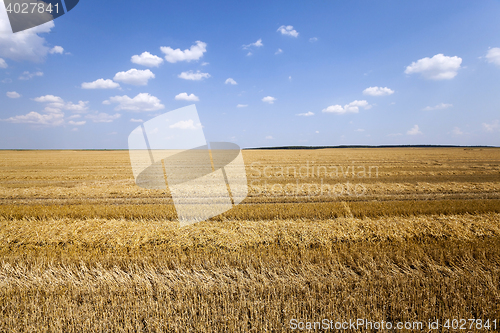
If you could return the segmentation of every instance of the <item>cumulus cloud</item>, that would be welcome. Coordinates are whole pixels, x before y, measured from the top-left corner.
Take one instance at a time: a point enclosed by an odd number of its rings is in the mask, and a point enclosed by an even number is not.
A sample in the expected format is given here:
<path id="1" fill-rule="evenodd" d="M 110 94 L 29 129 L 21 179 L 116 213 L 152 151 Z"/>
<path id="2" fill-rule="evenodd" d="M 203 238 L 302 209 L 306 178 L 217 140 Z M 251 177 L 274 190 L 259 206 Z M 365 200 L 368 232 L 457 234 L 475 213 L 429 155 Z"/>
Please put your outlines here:
<path id="1" fill-rule="evenodd" d="M 500 125 L 499 120 L 494 120 L 493 122 L 489 124 L 487 123 L 483 123 L 483 127 L 486 131 L 491 132 L 496 131 L 500 129 Z"/>
<path id="2" fill-rule="evenodd" d="M 262 39 L 258 39 L 255 43 L 251 43 L 246 45 L 241 46 L 244 48 L 242 49 L 247 49 L 253 47 L 261 47 L 265 44 L 262 43 Z"/>
<path id="3" fill-rule="evenodd" d="M 25 71 L 19 78 L 19 80 L 29 80 L 35 77 L 40 77 L 44 75 L 44 73 L 39 71 L 38 72 L 30 73 L 29 71 Z"/>
<path id="4" fill-rule="evenodd" d="M 3 121 L 13 123 L 23 123 L 32 124 L 45 125 L 56 126 L 64 124 L 64 114 L 60 113 L 42 114 L 35 112 L 31 112 L 27 114 L 11 117 L 7 119 L 1 120 Z"/>
<path id="5" fill-rule="evenodd" d="M 200 41 L 196 41 L 195 44 L 190 47 L 190 49 L 186 49 L 183 51 L 179 49 L 173 49 L 170 47 L 160 47 L 161 51 L 165 54 L 165 60 L 171 63 L 175 63 L 181 61 L 185 61 L 189 62 L 195 60 L 199 60 L 203 55 L 206 51 L 206 43 Z"/>
<path id="6" fill-rule="evenodd" d="M 161 64 L 163 63 L 163 59 L 159 57 L 148 52 L 144 52 L 140 55 L 135 55 L 131 57 L 131 62 L 137 64 L 148 67 L 157 67 Z"/>
<path id="7" fill-rule="evenodd" d="M 487 59 L 489 63 L 492 63 L 498 66 L 500 66 L 500 48 L 490 48 L 486 56 L 486 60 Z"/>
<path id="8" fill-rule="evenodd" d="M 104 101 L 103 104 L 117 103 L 118 105 L 114 110 L 125 110 L 138 112 L 149 111 L 154 111 L 164 109 L 164 106 L 158 98 L 147 93 L 141 93 L 136 96 L 133 99 L 126 95 L 122 96 L 116 96 L 112 97 L 108 100 Z"/>
<path id="9" fill-rule="evenodd" d="M 456 56 L 451 57 L 449 56 L 445 56 L 442 54 L 437 54 L 431 58 L 427 57 L 421 59 L 413 63 L 406 68 L 405 73 L 408 74 L 420 73 L 424 78 L 434 80 L 441 80 L 452 79 L 456 76 L 458 71 L 461 67 L 462 59 Z"/>
<path id="10" fill-rule="evenodd" d="M 112 122 L 117 119 L 121 117 L 121 115 L 117 113 L 113 115 L 112 115 L 105 113 L 98 113 L 94 114 L 90 114 L 85 117 L 91 120 L 95 123 L 108 123 Z"/>
<path id="11" fill-rule="evenodd" d="M 3 68 L 4 69 L 8 67 L 8 66 L 4 59 L 0 58 L 0 68 Z"/>
<path id="12" fill-rule="evenodd" d="M 283 25 L 279 27 L 277 31 L 284 35 L 288 35 L 294 37 L 298 37 L 299 33 L 295 30 L 294 31 L 293 26 L 289 25 L 287 26 Z"/>
<path id="13" fill-rule="evenodd" d="M 85 82 L 81 84 L 81 88 L 84 89 L 112 89 L 120 87 L 121 86 L 117 83 L 109 79 L 102 79 L 102 78 L 92 82 Z"/>
<path id="14" fill-rule="evenodd" d="M 347 104 L 343 107 L 340 105 L 333 105 L 326 108 L 322 110 L 322 112 L 327 113 L 343 114 L 348 113 L 358 113 L 360 108 L 366 109 L 366 110 L 371 108 L 372 106 L 365 100 L 356 100 L 352 102 L 348 104 Z"/>
<path id="15" fill-rule="evenodd" d="M 141 123 L 144 121 L 141 119 L 136 119 L 132 118 L 131 120 L 130 118 L 130 122 Z"/>
<path id="16" fill-rule="evenodd" d="M 6 96 L 13 99 L 20 98 L 21 96 L 20 94 L 14 91 L 12 92 L 8 92 L 7 91 Z"/>
<path id="17" fill-rule="evenodd" d="M 262 101 L 269 104 L 274 104 L 274 103 L 276 100 L 276 98 L 271 96 L 267 96 L 263 98 L 262 97 Z"/>
<path id="18" fill-rule="evenodd" d="M 38 97 L 34 99 L 34 101 L 42 103 L 62 103 L 64 102 L 62 98 L 57 96 L 51 95 L 47 95 L 39 97 Z"/>
<path id="19" fill-rule="evenodd" d="M 126 72 L 118 72 L 115 76 L 113 80 L 115 81 L 138 86 L 144 86 L 148 84 L 149 79 L 155 78 L 155 75 L 149 69 L 143 70 L 131 69 Z"/>
<path id="20" fill-rule="evenodd" d="M 407 131 L 407 135 L 416 135 L 421 134 L 423 133 L 419 130 L 419 126 L 418 125 L 414 125 L 414 127 Z"/>
<path id="21" fill-rule="evenodd" d="M 76 126 L 81 126 L 86 124 L 86 121 L 72 121 L 72 120 L 68 122 L 68 124 Z"/>
<path id="22" fill-rule="evenodd" d="M 241 108 L 248 107 L 248 105 L 246 104 L 237 104 L 237 108 Z"/>
<path id="23" fill-rule="evenodd" d="M 306 117 L 315 115 L 313 114 L 315 113 L 308 111 L 310 112 L 304 113 L 300 113 L 296 115 L 298 116 L 304 116 Z"/>
<path id="24" fill-rule="evenodd" d="M 313 37 L 309 39 L 309 42 L 313 43 L 319 40 L 318 39 L 317 37 Z"/>
<path id="25" fill-rule="evenodd" d="M 196 95 L 192 94 L 188 95 L 188 94 L 184 92 L 185 93 L 181 93 L 175 96 L 175 100 L 195 101 L 199 101 L 199 99 Z"/>
<path id="26" fill-rule="evenodd" d="M 372 87 L 366 88 L 363 92 L 364 95 L 377 96 L 385 96 L 390 95 L 394 93 L 394 90 L 391 89 L 387 87 L 379 87 L 375 86 L 377 87 Z"/>
<path id="27" fill-rule="evenodd" d="M 226 78 L 225 84 L 237 85 L 237 83 L 234 79 L 230 78 L 228 78 L 227 80 Z"/>
<path id="28" fill-rule="evenodd" d="M 202 127 L 200 123 L 196 123 L 196 125 L 192 119 L 190 119 L 186 121 L 180 121 L 174 124 L 169 126 L 171 128 L 185 129 L 194 130 Z"/>
<path id="29" fill-rule="evenodd" d="M 452 107 L 454 106 L 451 104 L 441 103 L 434 106 L 428 106 L 423 109 L 425 111 L 440 110 Z"/>
<path id="30" fill-rule="evenodd" d="M 52 95 L 46 95 L 32 99 L 39 103 L 46 103 L 43 113 L 31 112 L 25 115 L 21 115 L 2 120 L 4 121 L 14 123 L 23 123 L 44 125 L 57 126 L 65 124 L 63 109 L 74 112 L 85 112 L 88 108 L 88 102 L 80 101 L 76 104 L 69 102 L 65 102 L 61 97 Z M 67 119 L 73 119 L 80 118 L 80 115 L 73 115 Z M 77 125 L 82 123 L 78 121 L 78 123 L 70 121 L 68 124 Z M 18 93 L 11 92 L 12 97 L 13 96 Z"/>
<path id="31" fill-rule="evenodd" d="M 203 79 L 211 77 L 210 74 L 206 73 L 201 73 L 203 72 L 197 71 L 196 73 L 192 71 L 188 71 L 186 72 L 182 72 L 182 73 L 178 75 L 178 77 L 187 80 L 191 80 L 196 81 L 203 80 Z"/>
<path id="32" fill-rule="evenodd" d="M 275 53 L 275 55 L 277 55 L 283 53 L 283 50 L 279 48 Z"/>
<path id="33" fill-rule="evenodd" d="M 51 49 L 46 44 L 46 40 L 37 34 L 49 33 L 54 26 L 54 22 L 50 21 L 46 23 L 36 27 L 16 33 L 10 33 L 11 29 L 6 10 L 1 9 L 0 12 L 0 36 L 0 57 L 11 59 L 17 61 L 23 61 L 42 62 Z"/>
<path id="34" fill-rule="evenodd" d="M 63 54 L 64 50 L 64 48 L 60 46 L 54 46 L 53 48 L 49 50 L 49 53 L 52 54 Z"/>
<path id="35" fill-rule="evenodd" d="M 64 109 L 67 110 L 75 112 L 85 112 L 88 108 L 88 101 L 84 102 L 85 101 L 79 101 L 78 104 L 73 104 L 72 102 L 68 102 L 64 105 Z"/>
<path id="36" fill-rule="evenodd" d="M 60 113 L 64 110 L 73 111 L 71 112 L 81 113 L 87 111 L 88 107 L 88 101 L 80 101 L 76 104 L 70 102 L 66 102 L 60 97 L 52 95 L 44 95 L 46 96 L 41 96 L 34 99 L 34 101 L 41 103 L 47 103 L 44 111 L 48 113 Z"/>

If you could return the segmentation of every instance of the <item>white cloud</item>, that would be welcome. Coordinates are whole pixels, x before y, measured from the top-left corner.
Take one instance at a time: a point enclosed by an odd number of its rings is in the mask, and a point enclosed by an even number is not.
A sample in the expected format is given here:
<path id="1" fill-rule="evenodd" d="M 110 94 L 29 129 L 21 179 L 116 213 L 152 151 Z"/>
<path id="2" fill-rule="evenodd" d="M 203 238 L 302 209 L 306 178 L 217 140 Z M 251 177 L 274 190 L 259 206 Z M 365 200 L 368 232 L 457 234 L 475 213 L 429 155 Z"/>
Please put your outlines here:
<path id="1" fill-rule="evenodd" d="M 362 129 L 357 129 L 356 132 L 363 132 L 366 130 Z"/>
<path id="2" fill-rule="evenodd" d="M 81 126 L 86 124 L 86 121 L 81 121 L 77 122 L 73 121 L 69 121 L 68 124 L 76 126 Z"/>
<path id="3" fill-rule="evenodd" d="M 287 26 L 283 25 L 279 27 L 277 31 L 281 32 L 281 34 L 286 35 L 288 35 L 294 37 L 298 37 L 299 33 L 295 30 L 294 31 L 293 26 L 289 25 Z"/>
<path id="4" fill-rule="evenodd" d="M 454 106 L 451 104 L 441 103 L 432 107 L 430 106 L 425 107 L 423 110 L 426 111 L 439 110 L 449 108 Z"/>
<path id="5" fill-rule="evenodd" d="M 37 27 L 15 33 L 10 33 L 11 29 L 7 15 L 7 13 L 4 9 L 0 10 L 0 57 L 11 59 L 17 61 L 23 61 L 42 62 L 50 50 L 46 45 L 46 40 L 37 34 L 50 32 L 54 26 L 54 22 L 50 21 Z"/>
<path id="6" fill-rule="evenodd" d="M 200 66 L 206 66 L 210 64 L 208 62 L 204 62 L 200 64 L 202 65 Z"/>
<path id="7" fill-rule="evenodd" d="M 419 130 L 419 126 L 417 125 L 416 125 L 414 127 L 407 131 L 407 135 L 416 135 L 421 134 L 423 133 Z"/>
<path id="8" fill-rule="evenodd" d="M 246 45 L 241 46 L 244 48 L 242 49 L 247 49 L 253 47 L 261 47 L 265 44 L 262 43 L 262 39 L 258 39 L 255 43 L 251 43 Z"/>
<path id="9" fill-rule="evenodd" d="M 279 48 L 275 53 L 275 55 L 277 55 L 283 53 L 283 50 Z"/>
<path id="10" fill-rule="evenodd" d="M 33 100 L 40 103 L 47 103 L 46 107 L 45 107 L 44 111 L 48 113 L 61 113 L 62 110 L 67 110 L 75 112 L 85 112 L 88 108 L 88 101 L 79 101 L 77 105 L 71 102 L 66 102 L 60 97 L 52 95 L 46 95 L 38 97 Z"/>
<path id="11" fill-rule="evenodd" d="M 318 38 L 317 37 L 313 37 L 309 39 L 309 42 L 313 43 L 314 42 L 318 41 Z"/>
<path id="12" fill-rule="evenodd" d="M 237 104 L 237 108 L 241 108 L 248 107 L 248 105 L 246 104 Z"/>
<path id="13" fill-rule="evenodd" d="M 387 87 L 368 87 L 370 88 L 366 88 L 363 92 L 364 95 L 377 96 L 385 96 L 390 95 L 394 93 L 394 90 L 391 89 Z"/>
<path id="14" fill-rule="evenodd" d="M 314 113 L 310 111 L 306 113 L 300 113 L 296 115 L 298 116 L 303 116 L 307 117 L 315 115 L 314 114 Z"/>
<path id="15" fill-rule="evenodd" d="M 49 50 L 49 53 L 52 54 L 63 54 L 64 50 L 64 48 L 60 46 L 54 46 L 53 48 Z"/>
<path id="16" fill-rule="evenodd" d="M 81 115 L 77 114 L 73 115 L 67 118 L 70 119 L 76 119 L 81 118 Z"/>
<path id="17" fill-rule="evenodd" d="M 453 134 L 456 135 L 462 135 L 464 134 L 459 127 L 454 127 L 454 129 L 452 131 Z"/>
<path id="18" fill-rule="evenodd" d="M 316 135 L 317 134 L 321 133 L 319 131 L 315 131 Z"/>
<path id="19" fill-rule="evenodd" d="M 44 75 L 44 73 L 40 71 L 32 73 L 28 72 L 30 71 L 25 71 L 19 78 L 19 80 L 29 80 L 33 78 L 34 77 L 40 77 Z"/>
<path id="20" fill-rule="evenodd" d="M 47 95 L 39 97 L 38 97 L 34 99 L 34 101 L 42 103 L 62 103 L 64 102 L 62 98 L 57 96 L 51 95 Z"/>
<path id="21" fill-rule="evenodd" d="M 487 59 L 489 63 L 493 63 L 498 66 L 500 66 L 500 48 L 490 48 L 486 56 Z"/>
<path id="22" fill-rule="evenodd" d="M 195 74 L 193 71 L 189 71 L 187 72 L 182 72 L 182 73 L 178 75 L 178 77 L 186 80 L 190 80 L 197 81 L 205 79 L 203 78 L 207 78 L 211 77 L 210 74 L 206 73 L 201 73 L 203 72 L 197 71 Z"/>
<path id="23" fill-rule="evenodd" d="M 340 105 L 332 105 L 322 110 L 322 112 L 327 113 L 334 113 L 341 114 L 345 113 L 345 112 L 344 108 Z"/>
<path id="24" fill-rule="evenodd" d="M 237 83 L 234 79 L 230 78 L 228 78 L 227 80 L 226 78 L 225 84 L 237 85 Z"/>
<path id="25" fill-rule="evenodd" d="M 8 66 L 4 59 L 0 58 L 0 68 L 4 68 L 4 69 L 8 67 Z"/>
<path id="26" fill-rule="evenodd" d="M 141 119 L 136 119 L 132 118 L 131 120 L 130 118 L 130 122 L 142 123 L 144 121 Z"/>
<path id="27" fill-rule="evenodd" d="M 126 72 L 118 72 L 115 76 L 113 80 L 115 81 L 138 86 L 144 86 L 148 84 L 148 80 L 156 77 L 149 69 L 143 70 L 131 69 Z"/>
<path id="28" fill-rule="evenodd" d="M 139 112 L 144 111 L 154 111 L 164 109 L 164 106 L 158 98 L 147 93 L 141 93 L 133 98 L 128 97 L 127 95 L 121 96 L 116 96 L 112 97 L 108 100 L 103 102 L 103 104 L 106 104 L 116 103 L 120 104 L 114 109 L 118 111 L 121 110 L 135 111 Z"/>
<path id="29" fill-rule="evenodd" d="M 175 100 L 195 101 L 199 101 L 199 99 L 196 95 L 192 94 L 188 95 L 188 94 L 184 92 L 185 93 L 181 93 L 175 96 Z"/>
<path id="30" fill-rule="evenodd" d="M 252 52 L 248 52 L 247 55 L 248 56 L 252 56 L 253 53 Z"/>
<path id="31" fill-rule="evenodd" d="M 273 104 L 274 104 L 274 103 L 276 100 L 276 98 L 271 96 L 267 96 L 263 98 L 262 97 L 262 101 L 266 103 Z"/>
<path id="32" fill-rule="evenodd" d="M 483 123 L 483 126 L 486 131 L 491 132 L 496 131 L 500 129 L 500 125 L 499 120 L 494 120 L 491 124 L 485 123 Z"/>
<path id="33" fill-rule="evenodd" d="M 405 73 L 408 74 L 420 73 L 425 79 L 439 80 L 452 79 L 456 76 L 458 71 L 461 67 L 462 59 L 456 56 L 450 57 L 442 54 L 438 54 L 430 58 L 426 57 L 414 62 L 406 68 Z"/>
<path id="34" fill-rule="evenodd" d="M 95 123 L 108 123 L 112 122 L 117 119 L 121 117 L 121 115 L 117 113 L 113 115 L 112 115 L 105 113 L 100 113 L 96 114 L 90 114 L 85 117 L 91 120 Z"/>
<path id="35" fill-rule="evenodd" d="M 20 94 L 14 91 L 12 92 L 8 92 L 7 91 L 6 96 L 13 99 L 20 98 L 21 96 Z"/>
<path id="36" fill-rule="evenodd" d="M 194 124 L 194 120 L 190 119 L 186 121 L 180 121 L 174 124 L 169 126 L 171 128 L 186 129 L 193 130 L 197 129 L 201 127 L 201 125 L 200 123 Z"/>
<path id="37" fill-rule="evenodd" d="M 58 113 L 46 114 L 42 114 L 35 112 L 30 112 L 29 114 L 23 115 L 13 117 L 3 120 L 4 121 L 12 123 L 25 123 L 32 124 L 47 125 L 56 126 L 64 124 L 64 114 Z"/>
<path id="38" fill-rule="evenodd" d="M 159 57 L 148 52 L 144 52 L 140 55 L 135 55 L 131 57 L 131 62 L 137 64 L 148 67 L 157 67 L 161 64 L 163 63 L 163 59 Z"/>
<path id="39" fill-rule="evenodd" d="M 102 79 L 102 78 L 92 82 L 85 82 L 81 84 L 81 88 L 84 89 L 112 89 L 120 87 L 121 86 L 117 83 L 109 79 Z"/>
<path id="40" fill-rule="evenodd" d="M 272 136 L 266 136 L 265 139 L 270 140 L 274 139 L 274 137 Z"/>
<path id="41" fill-rule="evenodd" d="M 196 44 L 191 46 L 190 49 L 183 50 L 182 52 L 179 48 L 174 50 L 170 47 L 160 47 L 161 51 L 165 54 L 165 60 L 171 63 L 175 63 L 181 61 L 185 61 L 189 62 L 193 60 L 199 60 L 203 55 L 206 51 L 206 43 L 199 41 L 195 41 Z"/>
<path id="42" fill-rule="evenodd" d="M 75 112 L 83 112 L 87 110 L 88 108 L 88 101 L 84 102 L 85 101 L 79 101 L 78 104 L 74 104 L 71 102 L 69 102 L 64 105 L 64 109 L 67 110 Z"/>
<path id="43" fill-rule="evenodd" d="M 322 110 L 322 112 L 327 113 L 343 114 L 348 113 L 357 113 L 359 112 L 359 108 L 363 108 L 366 110 L 371 108 L 372 106 L 365 100 L 356 100 L 352 102 L 348 104 L 347 104 L 343 107 L 340 105 L 333 105 L 326 108 Z"/>

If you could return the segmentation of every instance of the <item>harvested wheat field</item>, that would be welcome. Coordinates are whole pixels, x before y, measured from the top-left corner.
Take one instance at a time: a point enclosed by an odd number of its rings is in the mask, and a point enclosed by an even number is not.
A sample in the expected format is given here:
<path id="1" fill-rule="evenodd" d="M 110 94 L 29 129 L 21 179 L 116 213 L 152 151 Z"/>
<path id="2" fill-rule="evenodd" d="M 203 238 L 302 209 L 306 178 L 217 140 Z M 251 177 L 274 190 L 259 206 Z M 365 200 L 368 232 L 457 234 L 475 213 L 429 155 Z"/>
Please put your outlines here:
<path id="1" fill-rule="evenodd" d="M 180 228 L 169 190 L 146 190 L 135 186 L 127 151 L 0 151 L 0 332 L 277 332 L 310 331 L 387 331 L 389 322 L 396 331 L 500 331 L 500 148 L 357 148 L 351 149 L 278 150 L 243 150 L 250 194 L 239 206 L 207 221 Z"/>

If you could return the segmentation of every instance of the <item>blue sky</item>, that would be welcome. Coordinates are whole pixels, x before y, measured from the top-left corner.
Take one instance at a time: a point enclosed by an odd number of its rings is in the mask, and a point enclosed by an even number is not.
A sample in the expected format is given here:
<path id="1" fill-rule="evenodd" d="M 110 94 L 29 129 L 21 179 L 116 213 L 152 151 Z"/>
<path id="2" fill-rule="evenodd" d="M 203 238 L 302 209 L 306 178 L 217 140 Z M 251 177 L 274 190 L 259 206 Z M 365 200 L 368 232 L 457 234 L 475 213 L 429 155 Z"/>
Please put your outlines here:
<path id="1" fill-rule="evenodd" d="M 146 2 L 82 0 L 72 11 L 50 23 L 12 35 L 3 4 L 0 5 L 0 148 L 68 149 L 73 148 L 127 148 L 127 137 L 140 123 L 172 110 L 195 103 L 207 138 L 212 141 L 230 141 L 245 147 L 295 145 L 410 144 L 500 145 L 500 2 L 493 1 L 212 1 Z"/>

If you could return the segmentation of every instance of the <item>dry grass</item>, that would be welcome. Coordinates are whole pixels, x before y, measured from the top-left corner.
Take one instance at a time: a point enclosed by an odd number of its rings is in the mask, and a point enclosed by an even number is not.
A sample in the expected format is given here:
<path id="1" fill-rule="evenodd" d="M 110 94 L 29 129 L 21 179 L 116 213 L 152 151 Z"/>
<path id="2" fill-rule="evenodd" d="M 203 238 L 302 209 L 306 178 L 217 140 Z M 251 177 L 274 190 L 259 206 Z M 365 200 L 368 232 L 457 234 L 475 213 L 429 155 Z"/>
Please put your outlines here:
<path id="1" fill-rule="evenodd" d="M 306 320 L 365 318 L 376 320 L 405 321 L 426 320 L 430 318 L 498 318 L 499 310 L 500 257 L 498 240 L 467 242 L 442 240 L 422 242 L 346 243 L 310 249 L 299 249 L 269 246 L 237 251 L 191 249 L 183 251 L 167 249 L 105 250 L 69 247 L 63 250 L 57 247 L 16 248 L 16 254 L 10 252 L 9 261 L 0 266 L 2 314 L 0 330 L 10 331 L 93 332 L 115 331 L 120 332 L 287 332 L 291 318 Z M 56 264 L 50 261 L 59 256 Z"/>
<path id="2" fill-rule="evenodd" d="M 330 149 L 313 151 L 244 151 L 248 174 L 250 180 L 257 180 L 243 204 L 213 219 L 184 228 L 178 227 L 168 191 L 147 191 L 134 186 L 126 152 L 0 152 L 0 332 L 288 332 L 291 318 L 309 321 L 365 318 L 373 320 L 407 321 L 454 318 L 500 319 L 500 149 Z M 299 182 L 304 185 L 345 183 L 348 179 L 292 176 L 251 178 L 256 169 L 263 171 L 265 167 L 299 167 L 309 161 L 323 166 L 377 165 L 378 178 L 354 179 L 368 189 L 364 196 L 309 195 L 303 192 L 290 196 L 271 190 L 272 185 Z"/>

